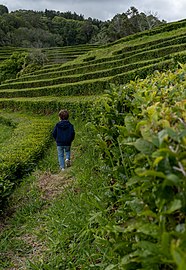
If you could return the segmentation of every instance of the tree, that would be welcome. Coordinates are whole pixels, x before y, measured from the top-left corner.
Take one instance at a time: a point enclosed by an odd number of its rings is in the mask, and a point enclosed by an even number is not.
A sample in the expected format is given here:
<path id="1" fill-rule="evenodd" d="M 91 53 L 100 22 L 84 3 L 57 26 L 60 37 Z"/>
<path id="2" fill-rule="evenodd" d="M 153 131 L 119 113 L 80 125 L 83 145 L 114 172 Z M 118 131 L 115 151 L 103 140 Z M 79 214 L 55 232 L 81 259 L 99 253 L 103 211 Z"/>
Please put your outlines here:
<path id="1" fill-rule="evenodd" d="M 165 22 L 159 20 L 156 15 L 141 13 L 134 7 L 129 8 L 126 13 L 117 14 L 109 21 L 103 22 L 92 18 L 84 19 L 83 15 L 79 15 L 75 13 L 71 13 L 70 11 L 62 12 L 51 10 L 40 11 L 26 10 L 19 10 L 8 13 L 8 9 L 4 6 L 0 4 L 0 46 L 10 46 L 31 47 L 40 48 L 44 47 L 67 46 L 71 45 L 91 43 L 95 42 L 99 44 L 104 44 L 138 32 L 150 29 Z"/>
<path id="2" fill-rule="evenodd" d="M 141 32 L 139 31 L 149 30 L 156 26 L 160 25 L 161 24 L 165 23 L 165 21 L 160 21 L 157 16 L 157 13 L 148 12 L 147 14 L 142 12 L 140 14 L 139 12 L 135 7 L 131 7 L 126 13 L 129 19 L 135 30 L 135 32 Z"/>
<path id="3" fill-rule="evenodd" d="M 146 22 L 148 26 L 148 29 L 152 29 L 154 27 L 159 25 L 163 23 L 163 24 L 167 22 L 165 20 L 161 21 L 158 19 L 157 13 L 154 13 L 150 11 L 146 13 L 145 12 L 146 18 Z"/>
<path id="4" fill-rule="evenodd" d="M 22 66 L 22 69 L 18 72 L 16 76 L 19 77 L 25 74 L 33 72 L 39 69 L 45 64 L 49 61 L 48 60 L 46 56 L 41 50 L 42 49 L 35 49 L 33 50 L 25 56 L 24 63 Z"/>
<path id="5" fill-rule="evenodd" d="M 33 50 L 28 53 L 29 52 L 15 52 L 7 59 L 3 61 L 0 67 L 0 82 L 7 81 L 5 80 L 13 79 L 27 73 L 29 73 L 39 69 L 48 62 L 46 55 L 39 49 L 33 49 Z"/>
<path id="6" fill-rule="evenodd" d="M 27 53 L 26 52 L 20 53 L 16 52 L 12 54 L 11 57 L 3 61 L 0 68 L 0 82 L 4 81 L 9 79 L 16 78 L 17 73 L 20 72 L 20 71 L 23 67 Z"/>
<path id="7" fill-rule="evenodd" d="M 8 14 L 9 12 L 7 7 L 3 5 L 0 5 L 0 16 L 4 14 Z"/>
<path id="8" fill-rule="evenodd" d="M 131 24 L 132 24 L 134 31 L 135 32 L 143 31 L 142 27 L 142 23 L 143 19 L 139 13 L 138 9 L 136 9 L 136 8 L 132 6 L 127 12 L 128 13 L 126 13 L 129 19 Z"/>
<path id="9" fill-rule="evenodd" d="M 108 27 L 105 23 L 101 28 L 101 30 L 99 30 L 98 34 L 95 35 L 91 38 L 90 43 L 97 44 L 103 44 L 101 45 L 108 44 L 110 42 L 108 32 Z"/>
<path id="10" fill-rule="evenodd" d="M 77 35 L 77 39 L 78 43 L 89 43 L 90 39 L 91 41 L 92 36 L 93 36 L 98 33 L 98 27 L 94 25 L 88 20 L 84 21 L 81 25 L 80 23 L 80 31 L 78 31 Z"/>
<path id="11" fill-rule="evenodd" d="M 111 42 L 121 38 L 128 35 L 135 33 L 135 29 L 131 23 L 129 19 L 125 13 L 121 13 L 123 14 L 119 14 L 115 15 L 109 24 L 108 31 L 109 39 Z"/>

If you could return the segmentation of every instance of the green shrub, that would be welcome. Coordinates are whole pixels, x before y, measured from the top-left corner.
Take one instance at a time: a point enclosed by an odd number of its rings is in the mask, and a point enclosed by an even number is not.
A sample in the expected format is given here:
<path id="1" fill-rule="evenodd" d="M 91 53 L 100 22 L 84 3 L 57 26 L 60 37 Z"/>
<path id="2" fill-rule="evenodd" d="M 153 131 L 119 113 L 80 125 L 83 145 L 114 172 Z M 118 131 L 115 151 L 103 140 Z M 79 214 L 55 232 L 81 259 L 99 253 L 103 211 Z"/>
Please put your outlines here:
<path id="1" fill-rule="evenodd" d="M 54 113 L 62 108 L 66 108 L 70 111 L 74 118 L 76 118 L 80 117 L 81 119 L 88 118 L 89 118 L 89 111 L 92 105 L 98 97 L 96 96 L 77 96 L 75 97 L 48 97 L 28 98 L 24 98 L 18 99 L 20 98 L 10 99 L 0 99 L 0 108 L 2 109 L 15 111 L 28 112 L 28 111 L 33 113 L 46 115 Z M 7 121 L 11 121 L 8 118 Z M 0 121 L 1 123 L 1 119 L 0 117 Z"/>
<path id="2" fill-rule="evenodd" d="M 186 77 L 186 65 L 183 68 L 163 73 L 156 71 L 153 76 L 149 76 L 144 80 L 138 80 L 123 86 L 113 86 L 93 108 L 93 118 L 89 125 L 97 137 L 93 144 L 102 162 L 100 169 L 108 178 L 108 189 L 102 199 L 108 203 L 106 210 L 100 213 L 101 218 L 97 218 L 95 226 L 91 227 L 92 242 L 97 243 L 97 249 L 106 252 L 109 262 L 103 259 L 99 264 L 106 264 L 104 269 L 182 269 L 186 268 L 185 253 L 186 244 L 185 233 L 186 202 L 185 197 L 186 159 L 185 149 L 186 145 L 186 93 L 185 89 Z M 109 216 L 107 222 L 103 222 L 103 218 Z"/>
<path id="3" fill-rule="evenodd" d="M 0 82 L 4 81 L 8 79 L 15 78 L 22 68 L 23 64 L 24 64 L 27 53 L 23 52 L 25 53 L 14 52 L 10 58 L 5 60 L 4 61 L 1 66 L 0 69 Z"/>
<path id="4" fill-rule="evenodd" d="M 48 146 L 51 139 L 51 135 L 52 123 L 43 117 L 38 117 L 18 116 L 15 120 L 15 112 L 13 115 L 16 126 L 10 139 L 1 144 L 0 155 L 0 206 L 3 200 L 12 192 L 12 188 L 21 177 L 26 173 L 30 172 L 36 164 L 37 160 L 42 154 Z"/>
<path id="5" fill-rule="evenodd" d="M 57 96 L 78 95 L 90 95 L 99 94 L 103 92 L 103 89 L 105 89 L 108 83 L 108 78 L 100 78 L 102 79 L 98 79 L 83 81 L 81 82 L 58 85 L 50 86 L 46 87 L 34 88 L 19 90 L 1 90 L 0 92 L 0 96 L 1 98 L 6 97 L 24 97 L 53 96 Z"/>

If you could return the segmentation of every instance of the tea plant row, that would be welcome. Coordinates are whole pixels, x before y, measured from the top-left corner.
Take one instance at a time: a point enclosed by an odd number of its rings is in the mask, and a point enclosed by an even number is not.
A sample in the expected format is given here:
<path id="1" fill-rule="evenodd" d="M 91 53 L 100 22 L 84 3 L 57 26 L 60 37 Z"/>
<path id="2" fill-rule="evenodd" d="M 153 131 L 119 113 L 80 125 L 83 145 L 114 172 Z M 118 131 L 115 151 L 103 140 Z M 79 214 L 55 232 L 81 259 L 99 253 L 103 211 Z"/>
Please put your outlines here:
<path id="1" fill-rule="evenodd" d="M 112 86 L 105 95 L 94 107 L 92 112 L 93 116 L 92 121 L 88 124 L 96 138 L 93 143 L 99 156 L 98 160 L 101 160 L 100 169 L 104 175 L 107 174 L 107 182 L 108 188 L 105 192 L 104 198 L 99 199 L 99 205 L 107 204 L 107 208 L 103 210 L 95 221 L 95 227 L 92 218 L 90 223 L 92 242 L 99 251 L 103 249 L 103 256 L 106 260 L 102 262 L 106 269 L 186 269 L 185 250 L 186 242 L 185 233 L 186 199 L 185 195 L 186 181 L 186 89 L 186 65 L 180 69 L 163 73 L 156 72 L 153 76 L 149 76 L 144 80 L 138 80 L 123 86 Z"/>
<path id="2" fill-rule="evenodd" d="M 15 112 L 11 114 L 5 113 L 1 111 L 0 114 L 1 116 L 0 121 L 6 124 L 14 126 L 14 130 L 12 135 L 10 139 L 5 141 L 1 144 L 0 155 L 0 206 L 4 198 L 11 194 L 12 189 L 16 183 L 24 174 L 30 172 L 35 165 L 38 159 L 47 148 L 51 139 L 51 135 L 52 123 L 45 118 L 47 117 L 31 117 L 24 115 L 16 114 Z"/>
<path id="3" fill-rule="evenodd" d="M 20 111 L 25 113 L 30 112 L 36 114 L 48 115 L 54 113 L 58 112 L 61 108 L 68 108 L 72 115 L 72 117 L 79 118 L 77 117 L 84 118 L 89 118 L 89 114 L 90 108 L 95 101 L 98 97 L 97 96 L 93 96 L 89 95 L 91 96 L 72 96 L 56 97 L 48 96 L 50 97 L 46 97 L 28 98 L 30 97 L 22 98 L 16 98 L 0 99 L 0 109 L 9 110 L 15 111 L 13 112 Z"/>

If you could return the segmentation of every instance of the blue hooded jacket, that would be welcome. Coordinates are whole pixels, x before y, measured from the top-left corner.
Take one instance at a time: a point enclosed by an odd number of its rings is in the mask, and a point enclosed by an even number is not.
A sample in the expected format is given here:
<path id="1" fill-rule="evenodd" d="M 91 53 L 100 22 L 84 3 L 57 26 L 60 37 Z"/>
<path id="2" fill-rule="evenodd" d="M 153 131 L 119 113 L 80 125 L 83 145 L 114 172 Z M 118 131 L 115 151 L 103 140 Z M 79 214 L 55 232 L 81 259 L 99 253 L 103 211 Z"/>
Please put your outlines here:
<path id="1" fill-rule="evenodd" d="M 75 133 L 73 125 L 67 120 L 60 120 L 62 121 L 58 122 L 54 128 L 53 132 L 52 134 L 57 144 L 57 146 L 71 146 L 71 144 L 75 137 Z"/>

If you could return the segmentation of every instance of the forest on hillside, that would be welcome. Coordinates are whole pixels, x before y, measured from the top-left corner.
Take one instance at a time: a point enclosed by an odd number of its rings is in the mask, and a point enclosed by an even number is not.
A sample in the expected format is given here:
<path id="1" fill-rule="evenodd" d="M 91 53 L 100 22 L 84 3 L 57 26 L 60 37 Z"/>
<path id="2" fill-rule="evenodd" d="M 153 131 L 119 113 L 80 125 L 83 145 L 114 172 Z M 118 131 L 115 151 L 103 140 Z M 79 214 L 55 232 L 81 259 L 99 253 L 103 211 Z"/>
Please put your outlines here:
<path id="1" fill-rule="evenodd" d="M 159 20 L 157 16 L 150 11 L 148 15 L 143 12 L 139 12 L 137 8 L 131 7 L 125 12 L 121 14 L 116 14 L 111 20 L 103 21 L 90 17 L 86 20 L 83 15 L 70 12 L 63 12 L 45 9 L 45 11 L 21 10 L 10 12 L 6 6 L 0 4 L 0 47 L 5 46 L 39 48 L 61 46 L 68 46 L 80 44 L 107 44 L 129 35 L 142 31 L 151 29 L 159 25 L 167 23 L 163 20 Z"/>

